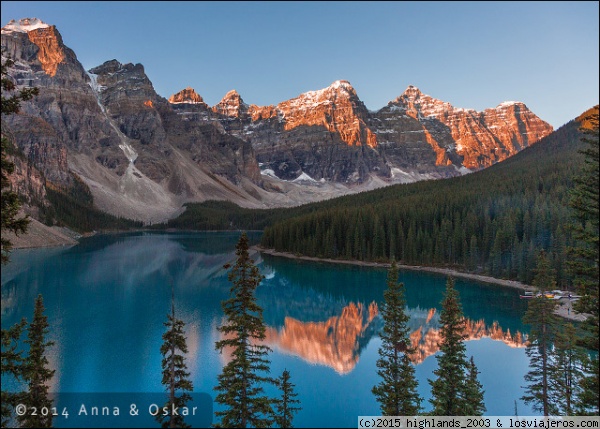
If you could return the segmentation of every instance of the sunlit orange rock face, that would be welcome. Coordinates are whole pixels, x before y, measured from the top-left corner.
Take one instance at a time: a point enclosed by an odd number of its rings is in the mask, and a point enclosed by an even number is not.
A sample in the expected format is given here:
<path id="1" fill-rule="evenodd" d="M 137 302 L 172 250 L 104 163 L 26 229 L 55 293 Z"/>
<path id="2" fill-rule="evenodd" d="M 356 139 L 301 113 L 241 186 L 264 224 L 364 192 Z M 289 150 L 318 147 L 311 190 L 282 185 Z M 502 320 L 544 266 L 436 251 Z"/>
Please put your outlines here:
<path id="1" fill-rule="evenodd" d="M 57 71 L 58 65 L 65 60 L 65 54 L 62 45 L 62 41 L 59 34 L 56 30 L 55 26 L 50 26 L 46 28 L 40 28 L 32 30 L 27 33 L 30 41 L 39 47 L 38 59 L 42 65 L 44 71 L 51 76 L 55 76 Z"/>
<path id="2" fill-rule="evenodd" d="M 290 317 L 285 318 L 283 327 L 279 329 L 267 327 L 265 343 L 282 351 L 300 357 L 308 362 L 327 366 L 342 374 L 350 373 L 358 363 L 361 349 L 383 327 L 376 302 L 372 302 L 368 307 L 361 303 L 351 303 L 342 310 L 342 314 L 320 322 L 303 322 Z M 439 351 L 442 340 L 436 309 L 430 309 L 418 328 L 414 329 L 410 336 L 411 347 L 416 351 L 409 357 L 414 364 L 420 364 L 428 357 Z M 526 347 L 526 342 L 520 331 L 513 334 L 508 330 L 504 331 L 495 321 L 490 327 L 486 326 L 483 320 L 475 321 L 467 319 L 465 329 L 466 341 L 488 338 L 503 342 L 511 347 Z"/>
<path id="3" fill-rule="evenodd" d="M 278 116 L 277 109 L 273 105 L 265 106 L 258 106 L 253 104 L 248 107 L 248 113 L 253 121 L 257 121 L 270 119 Z"/>
<path id="4" fill-rule="evenodd" d="M 230 90 L 218 104 L 213 107 L 213 111 L 221 115 L 234 118 L 238 118 L 247 113 L 248 111 L 248 106 L 242 99 L 239 93 L 235 90 Z"/>
<path id="5" fill-rule="evenodd" d="M 395 107 L 398 113 L 417 119 L 423 126 L 427 141 L 437 154 L 436 165 L 447 165 L 453 152 L 460 156 L 464 167 L 474 170 L 484 168 L 509 157 L 552 132 L 554 128 L 534 114 L 522 102 L 504 102 L 496 107 L 479 112 L 472 109 L 456 108 L 449 103 L 441 101 L 422 93 L 417 87 L 409 86 L 403 94 L 388 104 L 388 107 Z"/>
<path id="6" fill-rule="evenodd" d="M 212 110 L 217 116 L 212 120 L 218 120 L 228 133 L 251 143 L 263 168 L 271 170 L 279 179 L 294 180 L 305 174 L 316 181 L 322 180 L 350 183 L 361 183 L 373 175 L 402 182 L 455 176 L 488 167 L 511 156 L 552 132 L 552 127 L 532 113 L 522 102 L 507 102 L 481 112 L 470 109 L 456 108 L 449 103 L 432 98 L 413 86 L 409 86 L 404 93 L 378 111 L 368 111 L 349 82 L 341 79 L 324 89 L 306 92 L 274 106 L 247 105 L 236 91 L 230 91 Z"/>
<path id="7" fill-rule="evenodd" d="M 194 89 L 190 87 L 187 87 L 179 92 L 170 96 L 168 100 L 171 104 L 182 103 L 201 104 L 206 106 L 206 104 L 200 95 L 198 95 Z"/>
<path id="8" fill-rule="evenodd" d="M 593 115 L 598 115 L 600 106 L 596 105 L 586 111 L 576 118 L 576 121 L 580 123 L 581 128 L 589 130 L 593 129 L 596 124 L 597 127 L 597 116 L 595 120 Z M 596 121 L 595 123 L 594 125 L 594 121 Z"/>
<path id="9" fill-rule="evenodd" d="M 308 362 L 329 366 L 339 373 L 344 374 L 350 372 L 358 362 L 359 356 L 359 340 L 364 337 L 365 333 L 378 313 L 377 303 L 373 302 L 367 307 L 361 303 L 357 304 L 351 303 L 344 308 L 341 315 L 332 317 L 323 322 L 302 322 L 290 317 L 285 318 L 284 327 L 280 330 L 268 327 L 266 343 L 278 347 L 284 351 L 299 356 Z"/>
<path id="10" fill-rule="evenodd" d="M 351 146 L 367 145 L 371 147 L 377 147 L 376 135 L 369 129 L 366 123 L 367 110 L 348 81 L 342 80 L 335 82 L 325 89 L 307 92 L 293 99 L 278 104 L 277 108 L 282 114 L 285 119 L 284 130 L 290 130 L 302 126 L 322 126 L 330 132 L 339 134 L 342 140 Z"/>
<path id="11" fill-rule="evenodd" d="M 512 335 L 509 330 L 503 331 L 501 327 L 495 321 L 490 327 L 486 327 L 483 320 L 473 321 L 467 319 L 465 332 L 466 336 L 466 341 L 477 340 L 486 337 L 503 342 L 511 347 L 525 347 L 526 344 L 522 334 L 519 331 Z M 411 357 L 411 361 L 416 364 L 422 363 L 428 357 L 439 351 L 442 340 L 440 329 L 432 328 L 428 328 L 421 326 L 410 334 L 411 346 L 415 349 L 415 353 Z"/>
<path id="12" fill-rule="evenodd" d="M 351 146 L 367 145 L 374 148 L 378 143 L 375 135 L 366 124 L 367 111 L 364 105 L 359 99 L 354 89 L 348 81 L 340 80 L 322 90 L 306 92 L 295 98 L 280 103 L 276 106 L 265 106 L 247 105 L 236 90 L 229 91 L 220 102 L 212 108 L 214 112 L 230 118 L 238 118 L 249 115 L 253 121 L 257 121 L 280 117 L 286 132 L 301 126 L 319 126 L 332 133 L 338 134 L 343 141 Z"/>
<path id="13" fill-rule="evenodd" d="M 376 171 L 378 175 L 389 177 L 390 169 L 377 151 L 377 137 L 367 124 L 369 113 L 349 82 L 340 80 L 321 90 L 307 92 L 276 105 L 262 106 L 246 104 L 235 90 L 228 92 L 212 110 L 216 115 L 213 119 L 218 121 L 228 133 L 251 143 L 256 153 L 257 159 L 264 169 L 271 169 L 278 178 L 285 180 L 294 180 L 302 178 L 315 181 L 328 180 L 336 182 L 359 183 L 368 179 L 370 172 Z"/>
<path id="14" fill-rule="evenodd" d="M 152 108 L 153 106 L 153 102 L 150 100 L 146 100 L 143 104 L 148 107 Z"/>

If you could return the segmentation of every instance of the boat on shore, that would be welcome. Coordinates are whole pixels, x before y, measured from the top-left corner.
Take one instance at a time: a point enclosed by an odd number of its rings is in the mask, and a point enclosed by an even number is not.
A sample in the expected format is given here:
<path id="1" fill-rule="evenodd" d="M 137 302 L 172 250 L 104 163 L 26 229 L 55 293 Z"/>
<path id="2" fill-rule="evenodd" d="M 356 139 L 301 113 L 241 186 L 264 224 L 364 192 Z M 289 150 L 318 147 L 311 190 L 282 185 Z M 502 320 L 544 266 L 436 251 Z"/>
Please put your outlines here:
<path id="1" fill-rule="evenodd" d="M 519 295 L 520 299 L 529 299 L 533 298 L 542 297 L 553 300 L 567 299 L 571 301 L 575 301 L 582 297 L 581 296 L 572 294 L 571 292 L 558 290 L 551 291 L 545 291 L 536 293 L 532 291 L 525 291 L 524 293 Z"/>

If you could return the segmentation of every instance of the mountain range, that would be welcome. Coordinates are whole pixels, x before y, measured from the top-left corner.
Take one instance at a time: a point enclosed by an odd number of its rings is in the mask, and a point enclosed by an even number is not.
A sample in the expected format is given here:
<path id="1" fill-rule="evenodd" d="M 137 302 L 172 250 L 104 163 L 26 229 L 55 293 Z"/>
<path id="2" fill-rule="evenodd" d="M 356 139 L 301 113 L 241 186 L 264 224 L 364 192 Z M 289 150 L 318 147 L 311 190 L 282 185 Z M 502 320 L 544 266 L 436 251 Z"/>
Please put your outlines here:
<path id="1" fill-rule="evenodd" d="M 509 101 L 481 112 L 455 107 L 421 92 L 413 85 L 377 112 L 367 109 L 348 80 L 337 80 L 331 85 L 270 106 L 247 104 L 235 90 L 229 91 L 217 105 L 210 107 L 194 89 L 188 87 L 166 99 L 156 93 L 141 64 L 125 64 L 113 59 L 86 71 L 73 51 L 65 45 L 57 28 L 32 17 L 10 22 L 1 29 L 2 57 L 15 60 L 7 72 L 19 87 L 39 87 L 39 96 L 21 104 L 21 113 L 2 117 L 2 132 L 11 136 L 22 155 L 15 157 L 16 173 L 12 178 L 13 185 L 31 207 L 48 205 L 47 189 L 73 195 L 87 195 L 98 209 L 113 215 L 149 223 L 163 221 L 182 213 L 184 203 L 226 199 L 244 207 L 259 208 L 291 206 L 400 183 L 457 176 L 484 169 L 513 155 L 554 131 L 521 102 Z"/>

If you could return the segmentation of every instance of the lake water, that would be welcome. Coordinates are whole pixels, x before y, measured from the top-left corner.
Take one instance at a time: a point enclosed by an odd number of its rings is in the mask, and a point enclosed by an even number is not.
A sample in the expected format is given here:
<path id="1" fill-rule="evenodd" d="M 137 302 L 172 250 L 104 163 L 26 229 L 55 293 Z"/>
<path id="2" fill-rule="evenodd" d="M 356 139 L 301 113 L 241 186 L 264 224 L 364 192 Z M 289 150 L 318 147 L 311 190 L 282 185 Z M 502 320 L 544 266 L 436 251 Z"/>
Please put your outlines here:
<path id="1" fill-rule="evenodd" d="M 186 362 L 196 391 L 213 396 L 217 378 L 226 357 L 215 351 L 214 343 L 221 338 L 216 328 L 224 321 L 220 302 L 227 298 L 230 285 L 223 265 L 234 260 L 234 249 L 240 233 L 138 233 L 87 238 L 75 247 L 13 251 L 10 264 L 2 268 L 2 327 L 6 328 L 24 317 L 32 319 L 35 296 L 42 294 L 52 332 L 49 339 L 55 342 L 48 354 L 51 367 L 57 371 L 50 386 L 53 392 L 122 394 L 162 392 L 160 348 L 167 314 L 170 310 L 171 282 L 174 286 L 177 316 L 185 322 L 189 352 Z M 381 343 L 378 333 L 382 323 L 378 311 L 386 284 L 387 270 L 344 265 L 298 261 L 256 254 L 255 259 L 265 279 L 257 290 L 257 300 L 264 310 L 272 374 L 279 375 L 288 368 L 302 407 L 294 422 L 296 427 L 356 427 L 358 415 L 380 415 L 379 408 L 370 390 L 378 381 L 376 370 L 377 351 Z M 473 355 L 484 387 L 487 415 L 514 415 L 516 399 L 519 415 L 536 415 L 531 409 L 520 401 L 528 365 L 522 338 L 526 330 L 521 321 L 527 304 L 519 299 L 519 290 L 458 279 L 456 283 L 465 315 L 469 320 L 469 339 L 466 343 L 467 355 Z M 404 282 L 413 344 L 417 346 L 416 373 L 425 410 L 429 410 L 430 387 L 428 381 L 437 365 L 435 355 L 439 338 L 439 316 L 446 280 L 444 276 L 403 270 L 399 279 Z M 75 420 L 57 418 L 55 426 L 71 426 Z M 78 423 L 100 426 L 106 423 L 91 418 Z M 249 234 L 257 242 L 259 234 Z"/>

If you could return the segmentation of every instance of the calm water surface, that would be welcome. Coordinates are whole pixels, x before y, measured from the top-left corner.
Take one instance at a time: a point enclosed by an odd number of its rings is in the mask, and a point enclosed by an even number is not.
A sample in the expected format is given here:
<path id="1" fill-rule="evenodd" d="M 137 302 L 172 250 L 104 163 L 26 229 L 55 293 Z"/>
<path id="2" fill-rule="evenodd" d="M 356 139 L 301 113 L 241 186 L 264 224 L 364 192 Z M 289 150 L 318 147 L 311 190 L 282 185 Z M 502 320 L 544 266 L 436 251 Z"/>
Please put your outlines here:
<path id="1" fill-rule="evenodd" d="M 2 327 L 7 327 L 24 317 L 31 319 L 35 296 L 43 294 L 54 346 L 49 351 L 50 366 L 57 371 L 50 387 L 53 392 L 162 392 L 160 349 L 166 316 L 170 309 L 171 281 L 174 285 L 177 314 L 186 324 L 188 349 L 187 363 L 196 391 L 211 394 L 226 358 L 215 351 L 214 343 L 221 338 L 216 328 L 223 322 L 220 302 L 227 298 L 230 286 L 223 265 L 233 260 L 239 233 L 139 233 L 87 238 L 75 247 L 13 251 L 11 263 L 2 269 Z M 303 409 L 295 418 L 297 427 L 356 427 L 357 416 L 381 414 L 370 388 L 379 381 L 376 375 L 377 351 L 381 343 L 378 333 L 382 324 L 378 311 L 386 284 L 386 270 L 342 265 L 297 261 L 257 254 L 253 256 L 266 278 L 257 290 L 258 303 L 264 310 L 272 373 L 279 376 L 284 369 L 289 370 Z M 488 415 L 513 415 L 516 399 L 519 415 L 535 415 L 531 409 L 520 401 L 528 365 L 521 335 L 527 331 L 520 321 L 527 305 L 518 298 L 518 290 L 457 279 L 456 284 L 469 325 L 468 356 L 474 355 L 484 389 Z M 405 271 L 399 277 L 405 284 L 412 342 L 419 349 L 414 361 L 425 410 L 429 409 L 430 386 L 427 380 L 438 365 L 435 356 L 439 339 L 439 315 L 446 278 L 433 274 Z M 249 235 L 257 242 L 259 235 Z M 67 423 L 56 421 L 58 427 Z"/>

